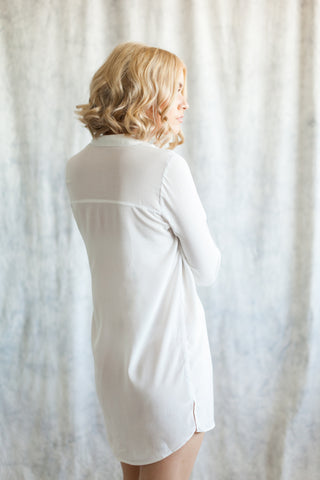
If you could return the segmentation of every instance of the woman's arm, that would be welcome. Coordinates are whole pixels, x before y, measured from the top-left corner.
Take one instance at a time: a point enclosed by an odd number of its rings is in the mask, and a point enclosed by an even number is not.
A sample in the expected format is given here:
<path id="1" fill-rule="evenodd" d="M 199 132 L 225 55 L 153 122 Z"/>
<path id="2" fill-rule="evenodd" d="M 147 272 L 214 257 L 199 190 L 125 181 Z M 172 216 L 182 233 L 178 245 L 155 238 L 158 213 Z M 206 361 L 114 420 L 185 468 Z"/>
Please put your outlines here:
<path id="1" fill-rule="evenodd" d="M 160 199 L 162 212 L 162 216 L 167 220 L 175 235 L 179 238 L 183 254 L 193 273 L 197 285 L 211 285 L 216 279 L 220 267 L 221 259 L 221 254 L 212 237 L 208 227 L 206 214 L 203 207 L 194 183 L 190 169 L 184 158 L 172 151 L 173 154 L 167 166 L 163 176 Z"/>

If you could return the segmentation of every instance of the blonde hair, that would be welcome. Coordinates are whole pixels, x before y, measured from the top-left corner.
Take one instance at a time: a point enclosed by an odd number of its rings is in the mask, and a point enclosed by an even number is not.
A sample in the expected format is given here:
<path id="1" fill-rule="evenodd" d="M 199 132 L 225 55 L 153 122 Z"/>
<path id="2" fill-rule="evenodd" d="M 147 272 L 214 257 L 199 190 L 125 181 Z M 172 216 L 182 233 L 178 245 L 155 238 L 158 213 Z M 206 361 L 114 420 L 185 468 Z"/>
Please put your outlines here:
<path id="1" fill-rule="evenodd" d="M 176 134 L 169 125 L 166 114 L 173 102 L 178 86 L 178 77 L 182 69 L 184 77 L 184 84 L 182 88 L 182 94 L 186 97 L 186 68 L 183 62 L 175 55 L 169 51 L 135 42 L 126 42 L 115 47 L 105 62 L 94 75 L 90 84 L 90 98 L 87 104 L 77 105 L 75 111 L 81 121 L 90 131 L 93 137 L 112 134 L 127 134 L 137 139 L 149 141 L 154 138 L 154 144 L 161 148 L 168 143 L 171 150 L 185 141 L 181 130 Z"/>

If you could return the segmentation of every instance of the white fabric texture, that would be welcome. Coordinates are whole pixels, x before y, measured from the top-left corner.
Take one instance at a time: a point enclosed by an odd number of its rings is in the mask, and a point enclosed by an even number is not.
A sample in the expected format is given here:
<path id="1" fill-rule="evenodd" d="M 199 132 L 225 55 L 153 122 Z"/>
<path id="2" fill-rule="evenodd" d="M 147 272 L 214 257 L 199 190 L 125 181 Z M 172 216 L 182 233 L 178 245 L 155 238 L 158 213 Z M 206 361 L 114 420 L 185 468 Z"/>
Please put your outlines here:
<path id="1" fill-rule="evenodd" d="M 208 431 L 214 427 L 213 390 L 211 356 L 203 307 L 197 293 L 195 280 L 199 285 L 210 285 L 216 280 L 221 260 L 221 255 L 210 234 L 205 213 L 186 161 L 175 152 L 159 148 L 152 144 L 122 134 L 97 137 L 67 162 L 66 180 L 74 216 L 86 246 L 91 271 L 93 304 L 92 329 L 92 347 L 94 356 L 96 388 L 102 408 L 110 444 L 117 459 L 133 465 L 141 465 L 159 461 L 177 450 L 197 431 Z"/>
<path id="2" fill-rule="evenodd" d="M 163 0 L 155 2 L 145 0 L 11 1 L 0 1 L 0 135 L 1 139 L 0 212 L 0 383 L 0 478 L 6 480 L 121 480 L 121 468 L 108 443 L 94 381 L 94 364 L 90 341 L 92 304 L 90 271 L 85 246 L 71 212 L 65 181 L 65 161 L 90 142 L 91 136 L 74 114 L 75 105 L 88 102 L 90 80 L 116 44 L 131 40 L 165 48 L 179 55 L 188 67 L 188 108 L 182 127 L 186 142 L 174 150 L 188 162 L 211 229 L 222 254 L 222 265 L 215 285 L 196 288 L 205 311 L 213 368 L 215 429 L 205 433 L 191 480 L 316 480 L 320 471 L 320 347 L 320 121 L 320 2 L 316 0 L 244 0 Z"/>

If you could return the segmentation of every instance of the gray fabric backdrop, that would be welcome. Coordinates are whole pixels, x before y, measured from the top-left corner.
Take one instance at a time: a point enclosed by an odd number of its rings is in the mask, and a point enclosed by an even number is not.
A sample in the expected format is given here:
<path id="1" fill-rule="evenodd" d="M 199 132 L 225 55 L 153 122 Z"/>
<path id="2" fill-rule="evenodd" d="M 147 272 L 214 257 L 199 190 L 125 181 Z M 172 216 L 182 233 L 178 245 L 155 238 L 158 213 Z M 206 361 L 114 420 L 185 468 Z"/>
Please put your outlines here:
<path id="1" fill-rule="evenodd" d="M 320 478 L 320 384 L 319 380 L 320 292 L 320 174 L 319 169 L 320 1 L 313 0 L 211 0 L 114 1 L 110 0 L 44 1 L 1 0 L 0 34 L 1 128 L 1 231 L 1 320 L 0 351 L 1 373 L 0 414 L 1 419 L 0 476 L 4 480 L 121 479 L 120 464 L 111 456 L 95 391 L 90 340 L 91 306 L 91 286 L 85 249 L 71 213 L 64 182 L 65 161 L 90 141 L 90 135 L 72 114 L 76 104 L 87 102 L 90 78 L 118 42 L 137 40 L 174 51 L 185 61 L 189 71 L 189 109 L 184 124 L 185 144 L 176 150 L 188 161 L 208 216 L 209 225 L 222 253 L 222 266 L 216 286 L 198 289 L 205 307 L 214 367 L 216 429 L 206 434 L 193 472 L 193 480 L 315 480 Z"/>

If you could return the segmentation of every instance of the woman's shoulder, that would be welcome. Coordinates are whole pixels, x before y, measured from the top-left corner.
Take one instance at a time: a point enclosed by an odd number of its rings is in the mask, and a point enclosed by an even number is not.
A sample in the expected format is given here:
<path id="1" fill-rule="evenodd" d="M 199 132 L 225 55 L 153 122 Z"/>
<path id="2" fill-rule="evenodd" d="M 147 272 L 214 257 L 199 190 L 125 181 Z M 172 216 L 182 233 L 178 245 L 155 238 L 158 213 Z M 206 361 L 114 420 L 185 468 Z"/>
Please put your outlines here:
<path id="1" fill-rule="evenodd" d="M 174 150 L 165 148 L 161 148 L 157 147 L 157 148 L 153 149 L 154 154 L 160 158 L 169 166 L 169 164 L 183 165 L 187 163 L 184 157 L 179 153 Z"/>

